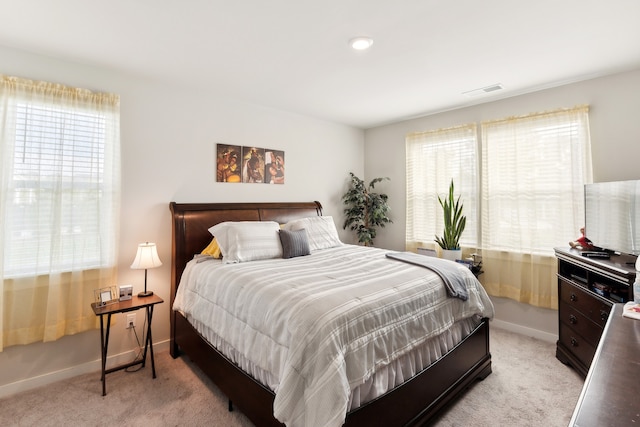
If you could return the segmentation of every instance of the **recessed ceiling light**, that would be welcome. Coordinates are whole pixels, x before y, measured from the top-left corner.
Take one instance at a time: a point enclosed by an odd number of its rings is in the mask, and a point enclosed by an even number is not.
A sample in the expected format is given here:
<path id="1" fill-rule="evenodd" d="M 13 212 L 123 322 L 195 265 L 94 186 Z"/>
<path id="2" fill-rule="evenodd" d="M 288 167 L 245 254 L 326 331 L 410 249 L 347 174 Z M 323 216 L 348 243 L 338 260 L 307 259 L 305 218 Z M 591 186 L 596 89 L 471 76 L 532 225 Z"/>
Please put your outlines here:
<path id="1" fill-rule="evenodd" d="M 349 43 L 352 48 L 356 50 L 365 50 L 369 48 L 370 48 L 373 43 L 373 39 L 366 37 L 357 37 L 350 40 Z"/>

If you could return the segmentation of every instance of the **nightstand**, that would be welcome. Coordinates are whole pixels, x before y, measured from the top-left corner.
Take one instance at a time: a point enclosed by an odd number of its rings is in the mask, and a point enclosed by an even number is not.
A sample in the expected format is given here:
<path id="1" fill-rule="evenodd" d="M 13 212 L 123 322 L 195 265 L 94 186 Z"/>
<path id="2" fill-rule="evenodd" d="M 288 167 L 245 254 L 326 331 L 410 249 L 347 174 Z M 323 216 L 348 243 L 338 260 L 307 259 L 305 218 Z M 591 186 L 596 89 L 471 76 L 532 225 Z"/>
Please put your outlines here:
<path id="1" fill-rule="evenodd" d="M 140 364 L 144 367 L 147 355 L 147 349 L 150 353 L 152 369 L 152 377 L 156 378 L 151 329 L 152 322 L 153 310 L 155 305 L 164 302 L 162 298 L 154 294 L 154 295 L 142 298 L 134 295 L 131 300 L 117 302 L 105 305 L 101 305 L 92 302 L 91 306 L 96 316 L 100 316 L 101 344 L 102 370 L 101 376 L 102 386 L 102 395 L 106 396 L 106 374 Z M 110 329 L 111 318 L 112 314 L 123 313 L 137 310 L 143 308 L 145 309 L 147 326 L 145 343 L 142 359 L 125 364 L 120 365 L 112 368 L 106 369 L 106 363 Z M 106 315 L 106 331 L 104 318 Z"/>

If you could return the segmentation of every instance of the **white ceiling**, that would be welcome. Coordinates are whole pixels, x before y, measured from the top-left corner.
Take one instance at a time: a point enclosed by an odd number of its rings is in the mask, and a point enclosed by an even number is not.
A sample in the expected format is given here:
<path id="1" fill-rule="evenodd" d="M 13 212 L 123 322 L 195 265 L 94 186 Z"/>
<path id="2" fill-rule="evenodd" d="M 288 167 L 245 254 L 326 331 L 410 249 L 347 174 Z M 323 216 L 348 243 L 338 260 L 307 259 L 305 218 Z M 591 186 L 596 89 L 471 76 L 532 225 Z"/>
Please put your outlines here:
<path id="1" fill-rule="evenodd" d="M 184 0 L 0 0 L 0 45 L 135 74 L 201 88 L 213 94 L 355 126 L 365 128 L 640 67 L 640 0 L 631 0 Z M 355 36 L 370 36 L 375 42 L 367 52 L 352 51 L 347 42 Z M 473 98 L 462 94 L 466 92 L 498 83 L 505 89 Z"/>

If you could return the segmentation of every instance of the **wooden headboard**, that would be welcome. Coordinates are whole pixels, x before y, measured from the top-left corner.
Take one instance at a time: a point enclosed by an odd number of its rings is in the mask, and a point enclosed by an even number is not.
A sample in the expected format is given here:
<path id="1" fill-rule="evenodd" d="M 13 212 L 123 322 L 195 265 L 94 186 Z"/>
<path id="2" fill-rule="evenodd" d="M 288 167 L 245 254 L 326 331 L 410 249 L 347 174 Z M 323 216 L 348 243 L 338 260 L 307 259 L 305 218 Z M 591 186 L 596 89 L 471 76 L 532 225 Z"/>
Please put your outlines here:
<path id="1" fill-rule="evenodd" d="M 210 242 L 212 237 L 208 230 L 213 225 L 226 221 L 275 221 L 281 223 L 285 223 L 292 219 L 322 215 L 322 207 L 320 202 L 253 203 L 181 203 L 171 202 L 169 206 L 172 213 L 172 236 L 171 293 L 170 297 L 172 308 L 175 295 L 179 285 L 182 274 L 188 262 L 192 259 L 194 255 L 200 253 Z"/>

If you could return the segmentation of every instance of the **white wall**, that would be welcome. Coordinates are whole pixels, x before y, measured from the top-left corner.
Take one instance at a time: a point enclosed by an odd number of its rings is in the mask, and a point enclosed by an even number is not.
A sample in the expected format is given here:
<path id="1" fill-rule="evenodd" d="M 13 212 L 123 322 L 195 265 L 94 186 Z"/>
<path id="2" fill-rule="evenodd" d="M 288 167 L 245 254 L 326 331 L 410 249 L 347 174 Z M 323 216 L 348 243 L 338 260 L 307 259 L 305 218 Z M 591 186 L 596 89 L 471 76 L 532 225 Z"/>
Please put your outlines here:
<path id="1" fill-rule="evenodd" d="M 590 123 L 594 176 L 595 182 L 632 179 L 640 179 L 640 76 L 640 70 L 633 71 L 576 83 L 461 109 L 440 113 L 367 130 L 365 134 L 365 176 L 367 180 L 385 175 L 392 179 L 379 191 L 387 191 L 392 209 L 393 223 L 380 231 L 376 240 L 376 246 L 404 251 L 405 235 L 405 135 L 411 132 L 450 127 L 456 125 L 506 117 L 584 104 L 590 105 Z M 542 309 L 495 297 L 497 323 L 544 339 L 553 340 L 557 335 L 557 311 Z M 567 245 L 567 242 L 558 242 L 558 246 Z"/>
<path id="2" fill-rule="evenodd" d="M 157 243 L 163 266 L 148 272 L 149 288 L 166 300 L 154 312 L 153 335 L 155 342 L 166 343 L 169 337 L 169 310 L 171 227 L 168 202 L 303 201 L 319 200 L 323 205 L 325 214 L 334 216 L 342 239 L 350 243 L 353 237 L 341 229 L 342 207 L 339 200 L 345 191 L 350 170 L 362 177 L 364 170 L 364 134 L 362 130 L 298 115 L 221 98 L 212 93 L 156 82 L 106 69 L 86 66 L 16 51 L 0 47 L 0 73 L 120 94 L 121 98 L 122 182 L 122 209 L 120 234 L 119 283 L 133 284 L 135 293 L 143 288 L 143 272 L 129 269 L 139 242 L 152 241 Z M 10 347 L 0 354 L 0 396 L 63 377 L 99 369 L 100 350 L 99 331 L 90 331 L 53 342 Z M 215 183 L 215 147 L 216 143 L 257 146 L 285 150 L 286 181 L 285 185 Z M 124 318 L 117 318 L 110 341 L 109 355 L 123 354 L 129 360 L 134 341 L 129 333 L 124 331 Z M 142 313 L 138 312 L 137 324 L 142 325 Z"/>

